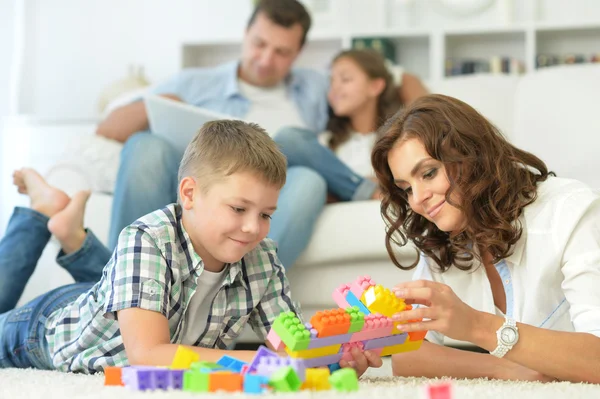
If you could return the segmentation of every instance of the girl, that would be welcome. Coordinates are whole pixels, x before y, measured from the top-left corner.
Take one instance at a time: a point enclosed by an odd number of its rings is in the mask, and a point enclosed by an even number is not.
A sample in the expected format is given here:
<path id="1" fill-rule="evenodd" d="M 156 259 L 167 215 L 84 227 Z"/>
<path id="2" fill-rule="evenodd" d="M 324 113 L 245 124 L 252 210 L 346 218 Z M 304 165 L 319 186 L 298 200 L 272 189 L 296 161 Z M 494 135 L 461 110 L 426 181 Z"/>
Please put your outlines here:
<path id="1" fill-rule="evenodd" d="M 374 181 L 374 175 L 370 162 L 370 154 L 376 138 L 376 130 L 383 122 L 400 108 L 402 102 L 409 103 L 426 92 L 418 78 L 401 72 L 402 85 L 397 88 L 382 56 L 377 52 L 370 50 L 349 50 L 342 52 L 334 58 L 331 68 L 331 81 L 328 96 L 331 114 L 328 124 L 328 130 L 317 138 L 312 131 L 293 127 L 284 128 L 278 132 L 275 139 L 286 156 L 289 166 L 307 166 L 317 171 L 326 180 L 329 192 L 339 199 L 345 201 L 378 198 L 379 194 Z"/>
<path id="2" fill-rule="evenodd" d="M 372 154 L 372 163 L 382 190 L 382 215 L 388 223 L 386 244 L 389 254 L 397 266 L 405 270 L 416 267 L 414 281 L 396 285 L 395 294 L 418 307 L 393 317 L 402 322 L 401 331 L 429 330 L 427 340 L 418 352 L 398 355 L 393 358 L 394 375 L 473 377 L 512 379 L 600 382 L 600 252 L 600 197 L 579 181 L 554 177 L 540 158 L 512 146 L 487 120 L 471 107 L 456 99 L 440 95 L 424 96 L 390 120 L 381 128 L 382 137 L 376 144 Z M 410 240 L 420 252 L 420 260 L 411 265 L 401 265 L 394 256 L 393 244 L 405 245 Z M 461 351 L 443 346 L 449 339 L 471 342 L 494 355 Z"/>

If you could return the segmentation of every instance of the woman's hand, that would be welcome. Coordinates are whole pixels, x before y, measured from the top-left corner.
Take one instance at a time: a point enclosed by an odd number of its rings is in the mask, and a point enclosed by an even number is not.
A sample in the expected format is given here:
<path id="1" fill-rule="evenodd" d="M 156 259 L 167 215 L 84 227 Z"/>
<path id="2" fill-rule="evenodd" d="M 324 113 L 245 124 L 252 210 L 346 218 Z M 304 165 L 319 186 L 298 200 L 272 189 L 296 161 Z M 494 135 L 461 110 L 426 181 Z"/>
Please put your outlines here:
<path id="1" fill-rule="evenodd" d="M 350 361 L 342 360 L 339 363 L 341 367 L 351 367 L 355 369 L 358 376 L 359 377 L 366 372 L 369 367 L 374 367 L 378 368 L 382 366 L 383 363 L 381 357 L 372 351 L 368 351 L 362 352 L 357 348 L 352 348 L 350 352 L 354 359 Z"/>
<path id="2" fill-rule="evenodd" d="M 427 280 L 417 280 L 396 285 L 392 290 L 398 298 L 404 299 L 407 304 L 417 304 L 422 306 L 398 313 L 392 316 L 393 321 L 407 322 L 398 326 L 401 331 L 408 332 L 429 330 L 439 332 L 452 339 L 472 342 L 471 337 L 476 328 L 479 312 L 464 303 L 453 291 L 448 285 Z"/>

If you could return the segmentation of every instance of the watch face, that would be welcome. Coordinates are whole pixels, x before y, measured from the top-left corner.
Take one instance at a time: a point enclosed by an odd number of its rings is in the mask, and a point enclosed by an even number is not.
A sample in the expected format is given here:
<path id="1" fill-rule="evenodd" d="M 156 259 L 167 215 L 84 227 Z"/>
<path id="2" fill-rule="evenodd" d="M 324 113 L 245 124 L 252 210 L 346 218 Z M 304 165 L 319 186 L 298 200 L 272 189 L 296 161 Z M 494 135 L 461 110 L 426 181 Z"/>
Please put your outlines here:
<path id="1" fill-rule="evenodd" d="M 514 328 L 510 327 L 506 327 L 502 329 L 500 336 L 501 340 L 507 345 L 511 345 L 515 343 L 518 337 L 518 333 L 517 332 Z"/>

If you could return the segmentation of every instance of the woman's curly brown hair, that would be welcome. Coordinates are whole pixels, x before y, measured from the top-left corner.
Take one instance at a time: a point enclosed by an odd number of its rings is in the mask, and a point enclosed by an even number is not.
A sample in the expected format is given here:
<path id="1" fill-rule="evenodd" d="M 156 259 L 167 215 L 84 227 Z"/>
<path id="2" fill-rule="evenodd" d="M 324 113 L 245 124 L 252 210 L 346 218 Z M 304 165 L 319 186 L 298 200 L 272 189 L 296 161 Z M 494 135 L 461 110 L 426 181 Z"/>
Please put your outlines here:
<path id="1" fill-rule="evenodd" d="M 372 161 L 383 195 L 381 212 L 386 224 L 386 248 L 394 264 L 401 269 L 409 270 L 415 267 L 418 261 L 408 266 L 401 265 L 394 254 L 393 245 L 403 246 L 410 240 L 415 244 L 418 250 L 435 261 L 444 272 L 453 265 L 462 270 L 470 270 L 477 255 L 476 248 L 485 248 L 496 262 L 510 255 L 514 245 L 521 237 L 522 227 L 518 219 L 524 207 L 537 199 L 537 184 L 552 174 L 541 159 L 510 144 L 495 127 L 472 107 L 457 99 L 441 95 L 429 95 L 420 98 L 388 120 L 380 129 L 381 137 L 376 144 L 372 153 Z M 420 140 L 431 157 L 441 162 L 445 167 L 450 186 L 445 198 L 448 203 L 462 210 L 467 220 L 466 227 L 452 234 L 442 231 L 432 222 L 411 210 L 404 191 L 396 186 L 388 161 L 389 152 L 397 143 L 413 138 Z M 453 198 L 460 198 L 460 205 L 450 199 L 454 192 Z"/>

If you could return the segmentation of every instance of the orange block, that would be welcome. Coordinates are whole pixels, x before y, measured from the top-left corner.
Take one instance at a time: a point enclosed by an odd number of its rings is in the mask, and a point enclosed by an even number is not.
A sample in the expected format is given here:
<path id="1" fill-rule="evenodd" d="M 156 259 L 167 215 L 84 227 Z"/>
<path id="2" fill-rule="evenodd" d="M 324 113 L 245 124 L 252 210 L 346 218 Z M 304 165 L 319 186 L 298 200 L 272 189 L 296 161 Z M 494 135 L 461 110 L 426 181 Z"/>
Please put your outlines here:
<path id="1" fill-rule="evenodd" d="M 426 330 L 424 331 L 422 331 L 408 332 L 409 337 L 409 341 L 416 341 L 423 340 L 425 337 L 428 331 Z"/>
<path id="2" fill-rule="evenodd" d="M 104 386 L 124 386 L 121 376 L 122 376 L 122 368 L 120 367 L 109 366 L 104 369 L 105 379 Z"/>
<path id="3" fill-rule="evenodd" d="M 209 391 L 214 392 L 221 391 L 234 392 L 243 391 L 243 376 L 240 374 L 229 372 L 215 372 L 210 374 L 209 375 Z"/>
<path id="4" fill-rule="evenodd" d="M 346 334 L 350 328 L 350 315 L 344 310 L 346 309 L 339 309 L 327 310 L 318 312 L 311 318 L 310 322 L 313 328 L 317 330 L 317 337 L 320 338 L 337 335 Z"/>

